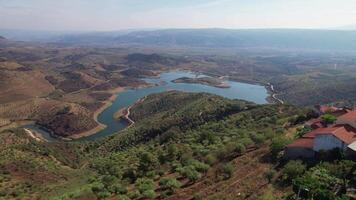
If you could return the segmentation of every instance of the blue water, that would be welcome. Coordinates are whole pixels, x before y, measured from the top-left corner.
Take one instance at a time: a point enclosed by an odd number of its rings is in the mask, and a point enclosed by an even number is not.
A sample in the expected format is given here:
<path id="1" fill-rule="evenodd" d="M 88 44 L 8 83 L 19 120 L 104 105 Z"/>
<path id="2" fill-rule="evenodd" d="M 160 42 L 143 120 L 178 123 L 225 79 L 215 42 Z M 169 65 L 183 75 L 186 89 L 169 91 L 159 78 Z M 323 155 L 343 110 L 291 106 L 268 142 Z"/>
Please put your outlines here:
<path id="1" fill-rule="evenodd" d="M 160 74 L 160 77 L 156 78 L 145 78 L 144 80 L 149 83 L 154 84 L 154 86 L 145 88 L 135 89 L 129 89 L 119 93 L 113 104 L 102 112 L 98 117 L 99 122 L 106 125 L 106 128 L 93 135 L 79 139 L 82 140 L 95 140 L 95 139 L 111 135 L 127 127 L 127 122 L 124 120 L 116 120 L 112 117 L 116 111 L 134 104 L 138 100 L 150 94 L 172 90 L 176 90 L 188 92 L 205 92 L 219 95 L 231 99 L 241 99 L 251 101 L 260 104 L 267 103 L 266 99 L 268 96 L 268 92 L 264 86 L 243 83 L 231 81 L 225 81 L 231 88 L 220 88 L 199 84 L 177 83 L 171 82 L 172 80 L 183 77 L 191 77 L 204 76 L 202 75 L 198 75 L 188 71 L 173 71 Z"/>

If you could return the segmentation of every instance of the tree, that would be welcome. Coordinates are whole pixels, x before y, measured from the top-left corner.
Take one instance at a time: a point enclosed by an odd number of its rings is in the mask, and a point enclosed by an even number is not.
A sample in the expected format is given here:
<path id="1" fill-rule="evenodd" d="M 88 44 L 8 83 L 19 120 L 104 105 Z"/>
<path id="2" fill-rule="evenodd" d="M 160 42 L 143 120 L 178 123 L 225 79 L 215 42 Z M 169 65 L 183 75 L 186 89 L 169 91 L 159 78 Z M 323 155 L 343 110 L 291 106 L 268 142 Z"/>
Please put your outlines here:
<path id="1" fill-rule="evenodd" d="M 154 198 L 156 194 L 154 190 L 147 190 L 143 192 L 142 195 L 145 199 L 153 199 Z"/>
<path id="2" fill-rule="evenodd" d="M 237 143 L 235 149 L 236 152 L 240 154 L 244 153 L 246 150 L 245 144 L 244 146 L 242 143 Z"/>
<path id="3" fill-rule="evenodd" d="M 155 157 L 152 153 L 146 152 L 144 152 L 139 155 L 140 162 L 139 160 L 139 170 L 140 170 L 145 173 L 154 169 L 155 169 L 158 164 L 158 160 L 156 156 Z"/>
<path id="4" fill-rule="evenodd" d="M 98 199 L 105 199 L 109 197 L 110 195 L 110 194 L 105 188 L 104 184 L 103 184 L 99 182 L 95 183 L 94 182 L 91 188 L 92 191 Z"/>
<path id="5" fill-rule="evenodd" d="M 278 136 L 273 138 L 271 144 L 270 143 L 271 154 L 274 159 L 277 158 L 278 155 L 284 148 L 289 142 L 289 140 L 284 137 L 280 136 Z"/>
<path id="6" fill-rule="evenodd" d="M 174 178 L 162 178 L 159 183 L 162 187 L 168 189 L 170 194 L 174 193 L 175 189 L 177 189 L 181 187 L 181 183 L 177 180 Z"/>
<path id="7" fill-rule="evenodd" d="M 117 200 L 130 200 L 130 198 L 128 196 L 124 195 L 119 195 L 117 198 Z"/>
<path id="8" fill-rule="evenodd" d="M 210 167 L 210 166 L 204 163 L 197 160 L 192 159 L 189 163 L 190 163 L 190 165 L 194 166 L 195 169 L 199 172 L 203 173 L 207 172 Z"/>
<path id="9" fill-rule="evenodd" d="M 189 181 L 194 182 L 201 178 L 201 174 L 195 170 L 194 166 L 187 166 L 185 167 L 184 167 L 180 170 L 179 171 L 181 175 L 189 179 Z"/>
<path id="10" fill-rule="evenodd" d="M 297 160 L 291 160 L 293 161 L 289 161 L 284 167 L 283 170 L 283 174 L 284 178 L 288 181 L 290 181 L 297 177 L 302 175 L 305 171 L 306 170 L 306 166 L 301 162 L 303 161 Z"/>
<path id="11" fill-rule="evenodd" d="M 339 162 L 335 170 L 334 171 L 335 175 L 342 180 L 343 192 L 346 192 L 347 186 L 349 181 L 348 179 L 352 177 L 353 177 L 353 171 L 356 167 L 356 162 L 348 160 L 343 160 Z"/>
<path id="12" fill-rule="evenodd" d="M 234 173 L 235 168 L 234 167 L 232 164 L 229 163 L 222 166 L 223 179 L 224 177 L 224 179 L 228 179 L 231 178 Z"/>
<path id="13" fill-rule="evenodd" d="M 143 196 L 144 198 L 148 198 L 150 199 L 154 197 L 155 195 L 154 188 L 155 190 L 155 185 L 153 181 L 153 180 L 145 178 L 141 178 L 136 180 L 135 186 L 138 190 Z"/>
<path id="14" fill-rule="evenodd" d="M 333 124 L 337 119 L 334 115 L 330 114 L 325 114 L 321 116 L 322 121 L 326 124 Z"/>
<path id="15" fill-rule="evenodd" d="M 272 169 L 269 170 L 264 173 L 265 178 L 268 180 L 268 183 L 271 183 L 273 178 L 274 178 L 274 177 L 276 173 L 276 171 Z"/>

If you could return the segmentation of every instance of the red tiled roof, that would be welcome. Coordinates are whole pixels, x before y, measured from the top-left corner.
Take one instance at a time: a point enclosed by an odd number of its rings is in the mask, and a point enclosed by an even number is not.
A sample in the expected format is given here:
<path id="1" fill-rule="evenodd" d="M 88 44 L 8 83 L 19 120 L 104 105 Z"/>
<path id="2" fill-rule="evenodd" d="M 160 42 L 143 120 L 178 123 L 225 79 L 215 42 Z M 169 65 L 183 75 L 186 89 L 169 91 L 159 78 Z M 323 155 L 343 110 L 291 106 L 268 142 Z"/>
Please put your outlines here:
<path id="1" fill-rule="evenodd" d="M 296 147 L 309 148 L 313 148 L 313 143 L 314 139 L 312 138 L 301 138 L 294 141 L 294 142 L 286 146 L 289 147 Z"/>
<path id="2" fill-rule="evenodd" d="M 351 125 L 345 124 L 337 124 L 333 126 L 336 127 L 343 127 L 349 132 L 354 132 L 356 135 L 356 128 L 352 127 Z"/>
<path id="3" fill-rule="evenodd" d="M 319 128 L 303 135 L 302 137 L 305 138 L 315 138 L 317 135 L 322 134 L 329 134 L 333 132 L 339 128 L 341 127 L 328 127 L 326 128 Z"/>
<path id="4" fill-rule="evenodd" d="M 313 148 L 313 146 L 314 138 L 319 135 L 332 135 L 347 144 L 350 144 L 356 141 L 356 129 L 348 125 L 337 125 L 333 127 L 323 128 L 319 128 L 306 134 L 302 136 L 302 138 L 296 140 L 292 143 L 287 146 L 288 147 L 296 147 L 309 148 Z"/>
<path id="5" fill-rule="evenodd" d="M 343 115 L 339 117 L 338 118 L 338 119 L 345 120 L 355 121 L 356 123 L 356 110 L 352 110 L 354 111 L 350 111 Z"/>
<path id="6" fill-rule="evenodd" d="M 352 142 L 356 141 L 356 133 L 351 131 L 349 131 L 343 127 L 340 127 L 340 128 L 333 132 L 333 135 L 342 141 L 347 144 L 351 144 Z"/>
<path id="7" fill-rule="evenodd" d="M 348 144 L 353 143 L 351 142 L 356 141 L 356 132 L 354 132 L 354 128 L 351 127 L 347 125 L 339 126 L 341 125 L 332 127 L 324 128 L 320 128 L 303 135 L 303 138 L 309 138 L 313 139 L 318 135 L 333 135 L 345 143 Z"/>
<path id="8" fill-rule="evenodd" d="M 322 128 L 324 126 L 321 119 L 319 118 L 314 118 L 316 119 L 312 119 L 306 122 L 305 124 L 311 126 L 311 128 L 315 129 L 320 128 Z"/>
<path id="9" fill-rule="evenodd" d="M 324 113 L 328 111 L 334 111 L 338 110 L 338 108 L 333 106 L 324 105 L 320 105 L 319 108 L 319 110 L 323 113 Z"/>

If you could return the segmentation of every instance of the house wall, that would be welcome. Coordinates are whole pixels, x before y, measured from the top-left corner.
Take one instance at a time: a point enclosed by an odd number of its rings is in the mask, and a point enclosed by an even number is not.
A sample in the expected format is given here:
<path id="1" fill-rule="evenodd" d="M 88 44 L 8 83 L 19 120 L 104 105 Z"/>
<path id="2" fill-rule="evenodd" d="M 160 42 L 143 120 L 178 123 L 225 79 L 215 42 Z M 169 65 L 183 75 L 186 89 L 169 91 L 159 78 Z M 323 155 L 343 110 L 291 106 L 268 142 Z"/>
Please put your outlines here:
<path id="1" fill-rule="evenodd" d="M 354 128 L 356 128 L 356 121 L 354 120 L 350 120 L 340 119 L 341 118 L 337 119 L 336 124 L 347 124 L 353 127 Z"/>
<path id="2" fill-rule="evenodd" d="M 346 153 L 346 155 L 349 159 L 356 160 L 356 151 L 353 150 L 349 148 L 347 148 Z"/>
<path id="3" fill-rule="evenodd" d="M 287 159 L 304 158 L 313 158 L 315 156 L 315 152 L 311 149 L 310 148 L 292 147 L 288 147 L 285 149 L 284 156 Z"/>
<path id="4" fill-rule="evenodd" d="M 313 150 L 317 152 L 321 150 L 326 150 L 324 151 L 332 150 L 336 148 L 337 148 L 341 149 L 345 151 L 347 147 L 347 145 L 345 144 L 340 140 L 334 136 L 332 135 L 318 135 L 316 138 L 315 136 Z"/>

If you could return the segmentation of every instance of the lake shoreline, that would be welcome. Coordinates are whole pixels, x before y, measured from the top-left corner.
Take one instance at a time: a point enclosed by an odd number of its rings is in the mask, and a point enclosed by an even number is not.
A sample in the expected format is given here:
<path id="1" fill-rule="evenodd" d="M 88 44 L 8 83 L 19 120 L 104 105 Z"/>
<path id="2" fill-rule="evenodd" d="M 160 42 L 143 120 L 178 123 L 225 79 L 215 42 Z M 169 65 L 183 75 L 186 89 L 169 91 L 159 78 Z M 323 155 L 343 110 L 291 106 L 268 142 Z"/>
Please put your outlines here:
<path id="1" fill-rule="evenodd" d="M 104 105 L 103 105 L 93 113 L 93 119 L 98 125 L 92 129 L 76 134 L 72 135 L 68 137 L 69 139 L 76 140 L 81 138 L 86 137 L 93 135 L 107 127 L 106 125 L 101 123 L 98 121 L 98 117 L 103 111 L 109 107 L 110 107 L 117 97 L 119 93 L 125 91 L 125 88 L 121 87 L 117 87 L 119 88 L 114 89 L 108 92 L 112 93 L 112 96 L 108 99 L 104 101 Z"/>
<path id="2" fill-rule="evenodd" d="M 271 95 L 271 87 L 260 82 L 256 82 L 252 84 L 245 81 L 241 81 L 229 79 L 227 76 L 215 76 L 213 77 L 232 85 L 230 86 L 233 88 L 218 88 L 208 85 L 199 83 L 191 84 L 195 86 L 186 86 L 189 84 L 182 85 L 171 82 L 175 79 L 186 76 L 193 77 L 199 74 L 206 74 L 187 70 L 181 70 L 173 69 L 175 70 L 164 71 L 160 72 L 157 76 L 144 78 L 142 80 L 146 82 L 146 83 L 134 88 L 120 87 L 108 91 L 113 95 L 103 102 L 105 103 L 99 109 L 95 110 L 92 117 L 98 125 L 92 129 L 75 134 L 65 138 L 60 138 L 55 135 L 49 134 L 60 141 L 72 140 L 73 141 L 87 138 L 89 140 L 110 135 L 126 128 L 135 123 L 133 121 L 129 116 L 128 112 L 131 107 L 143 101 L 142 99 L 149 94 L 163 92 L 168 89 L 177 90 L 188 92 L 206 92 L 222 96 L 226 98 L 235 99 L 244 99 L 246 100 L 250 98 L 257 100 L 250 100 L 258 104 L 273 103 L 277 102 L 272 101 L 273 93 Z M 125 125 L 120 128 L 111 129 L 112 133 L 100 133 L 110 126 L 110 122 L 103 124 L 106 122 L 99 118 L 100 115 L 105 113 L 105 111 L 115 103 L 115 111 L 109 111 L 105 116 L 114 119 L 120 118 L 126 121 L 125 123 L 116 121 Z M 124 107 L 121 106 L 117 107 L 119 95 L 132 92 L 137 93 L 135 92 L 141 93 L 140 89 L 146 96 L 142 96 L 132 102 L 130 99 L 128 103 L 125 99 L 130 97 L 123 96 L 119 99 L 123 98 L 126 103 L 124 103 Z M 250 87 L 257 89 L 255 95 L 249 97 L 249 93 Z M 168 85 L 161 85 L 159 81 L 169 82 Z M 260 88 L 254 86 L 261 86 L 265 89 L 263 93 Z M 98 134 L 98 137 L 88 137 Z M 260 97 L 257 95 L 263 95 L 264 100 Z"/>

